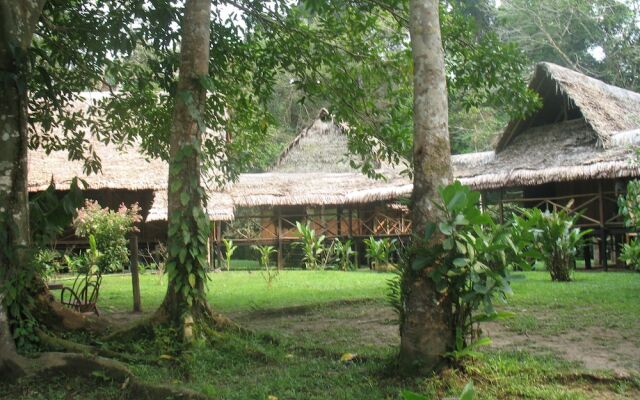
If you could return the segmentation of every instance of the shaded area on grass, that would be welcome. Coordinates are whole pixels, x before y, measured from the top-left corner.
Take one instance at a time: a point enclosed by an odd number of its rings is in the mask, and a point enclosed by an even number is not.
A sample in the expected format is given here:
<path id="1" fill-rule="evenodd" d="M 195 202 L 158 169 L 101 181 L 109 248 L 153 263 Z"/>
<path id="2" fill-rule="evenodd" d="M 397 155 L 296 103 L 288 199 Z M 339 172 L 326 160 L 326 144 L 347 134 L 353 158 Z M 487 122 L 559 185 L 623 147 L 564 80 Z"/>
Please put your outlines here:
<path id="1" fill-rule="evenodd" d="M 220 399 L 263 399 L 270 395 L 283 399 L 398 399 L 401 389 L 409 389 L 435 399 L 457 395 L 468 380 L 473 380 L 478 391 L 477 399 L 640 399 L 640 381 L 633 370 L 638 368 L 634 354 L 640 347 L 635 334 L 640 328 L 637 312 L 640 308 L 640 274 L 618 273 L 577 274 L 572 283 L 551 283 L 547 273 L 524 273 L 525 279 L 513 283 L 514 295 L 503 309 L 516 311 L 516 318 L 495 324 L 495 346 L 484 350 L 485 358 L 466 364 L 466 371 L 448 371 L 436 378 L 400 380 L 394 377 L 393 359 L 399 339 L 394 313 L 384 300 L 386 281 L 392 275 L 366 272 L 286 271 L 269 289 L 258 273 L 235 272 L 213 274 L 209 297 L 218 310 L 228 313 L 244 325 L 259 332 L 268 332 L 280 339 L 278 345 L 259 338 L 222 333 L 207 342 L 200 342 L 182 359 L 169 359 L 149 364 L 134 364 L 130 367 L 140 378 L 151 383 L 161 383 L 194 389 Z M 31 388 L 29 383 L 0 389 L 0 398 L 32 399 L 49 398 L 127 398 L 117 382 L 103 382 L 97 376 L 86 397 L 73 397 L 82 382 L 66 384 L 55 381 Z M 129 277 L 106 277 L 100 304 L 110 315 L 128 315 L 131 293 Z M 628 374 L 586 370 L 581 363 L 593 368 L 586 359 L 576 358 L 554 346 L 550 338 L 571 344 L 575 354 L 610 353 L 613 357 L 594 367 L 608 369 L 629 368 Z M 148 312 L 160 302 L 166 288 L 158 283 L 158 276 L 144 275 L 142 281 L 143 304 Z M 339 358 L 346 352 L 357 354 L 354 362 L 342 363 Z M 617 351 L 619 345 L 630 346 L 631 350 Z M 530 340 L 521 344 L 512 342 L 521 338 Z M 145 352 L 145 344 L 135 351 Z"/>

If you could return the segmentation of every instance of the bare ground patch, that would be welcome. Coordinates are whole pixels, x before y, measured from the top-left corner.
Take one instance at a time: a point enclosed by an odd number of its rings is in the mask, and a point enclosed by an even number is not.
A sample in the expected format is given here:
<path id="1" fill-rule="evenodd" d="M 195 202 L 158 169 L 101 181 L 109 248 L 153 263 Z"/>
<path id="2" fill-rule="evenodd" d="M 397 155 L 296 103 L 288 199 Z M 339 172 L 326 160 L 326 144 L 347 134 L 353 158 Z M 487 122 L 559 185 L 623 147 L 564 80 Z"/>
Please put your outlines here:
<path id="1" fill-rule="evenodd" d="M 612 329 L 596 327 L 589 327 L 578 331 L 550 336 L 545 336 L 531 333 L 521 334 L 509 330 L 499 323 L 493 322 L 483 325 L 484 332 L 492 338 L 492 347 L 497 348 L 523 350 L 544 353 L 551 353 L 568 360 L 582 363 L 585 368 L 593 370 L 612 370 L 626 376 L 631 371 L 640 371 L 640 348 L 631 340 L 626 339 L 618 332 Z"/>
<path id="2" fill-rule="evenodd" d="M 371 346 L 397 346 L 399 342 L 399 335 L 396 323 L 396 316 L 390 307 L 378 301 L 348 301 L 319 305 L 290 307 L 278 309 L 258 310 L 233 313 L 232 317 L 242 324 L 254 330 L 277 332 L 288 337 L 303 335 L 325 345 L 341 347 L 346 351 Z M 636 340 L 629 340 L 615 329 L 594 327 L 552 336 L 544 336 L 536 334 L 520 334 L 509 330 L 498 322 L 483 324 L 483 329 L 493 340 L 492 348 L 511 350 L 523 350 L 536 353 L 553 354 L 570 361 L 580 362 L 586 368 L 592 370 L 611 370 L 623 376 L 640 371 L 640 348 Z"/>

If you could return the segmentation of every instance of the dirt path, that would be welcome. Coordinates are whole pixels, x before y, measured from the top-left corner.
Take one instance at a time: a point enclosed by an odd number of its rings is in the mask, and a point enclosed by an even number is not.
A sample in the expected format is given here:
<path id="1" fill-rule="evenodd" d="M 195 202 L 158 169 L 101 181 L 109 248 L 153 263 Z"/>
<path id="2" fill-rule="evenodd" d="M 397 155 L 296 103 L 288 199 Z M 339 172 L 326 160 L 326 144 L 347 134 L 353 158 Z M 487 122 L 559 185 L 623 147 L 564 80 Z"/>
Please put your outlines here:
<path id="1" fill-rule="evenodd" d="M 274 310 L 258 310 L 235 313 L 231 316 L 242 324 L 259 331 L 272 331 L 291 337 L 304 335 L 325 345 L 339 348 L 343 346 L 358 348 L 370 346 L 398 346 L 399 336 L 395 321 L 396 317 L 391 308 L 378 302 L 368 301 L 337 302 L 321 306 L 292 307 Z M 485 324 L 483 328 L 492 339 L 494 348 L 509 350 L 524 350 L 544 354 L 553 354 L 583 364 L 585 368 L 595 370 L 611 370 L 621 375 L 628 375 L 630 371 L 640 372 L 640 347 L 612 329 L 592 327 L 588 329 L 550 337 L 532 334 L 522 335 L 509 330 L 498 323 Z"/>

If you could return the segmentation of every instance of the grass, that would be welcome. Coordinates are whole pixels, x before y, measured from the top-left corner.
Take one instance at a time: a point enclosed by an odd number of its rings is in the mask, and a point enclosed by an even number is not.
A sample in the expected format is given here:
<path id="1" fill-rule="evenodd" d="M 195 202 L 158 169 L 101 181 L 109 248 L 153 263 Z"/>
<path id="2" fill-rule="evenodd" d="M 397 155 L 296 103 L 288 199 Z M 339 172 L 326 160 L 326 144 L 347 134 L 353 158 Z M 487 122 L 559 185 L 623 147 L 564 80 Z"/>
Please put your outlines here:
<path id="1" fill-rule="evenodd" d="M 619 331 L 622 335 L 636 341 L 640 346 L 640 338 L 637 334 L 639 326 L 638 315 L 640 311 L 640 273 L 605 273 L 601 272 L 575 273 L 572 282 L 551 282 L 547 273 L 537 272 L 520 274 L 526 279 L 513 281 L 512 285 L 514 296 L 504 308 L 516 313 L 516 318 L 504 322 L 508 327 L 518 333 L 534 333 L 544 335 L 556 335 L 573 331 L 578 331 L 593 327 L 612 329 Z"/>
<path id="2" fill-rule="evenodd" d="M 267 399 L 270 395 L 282 399 L 398 399 L 402 390 L 412 390 L 434 399 L 456 396 L 468 380 L 473 380 L 477 389 L 477 399 L 634 399 L 640 397 L 640 382 L 638 378 L 618 379 L 606 371 L 585 371 L 580 365 L 534 350 L 487 349 L 483 358 L 466 364 L 465 371 L 447 371 L 434 378 L 401 380 L 395 377 L 393 360 L 398 341 L 393 315 L 384 301 L 386 281 L 393 275 L 373 272 L 285 271 L 269 289 L 259 273 L 235 272 L 213 273 L 208 297 L 218 310 L 231 314 L 244 324 L 258 331 L 268 331 L 280 338 L 280 345 L 274 345 L 259 338 L 249 338 L 223 333 L 206 342 L 199 342 L 183 359 L 154 365 L 131 365 L 132 370 L 140 377 L 150 382 L 175 384 L 204 392 L 217 399 Z M 516 318 L 501 322 L 515 335 L 560 335 L 567 331 L 582 332 L 593 327 L 610 329 L 636 342 L 640 322 L 637 317 L 640 307 L 640 274 L 622 273 L 578 273 L 571 283 L 552 283 L 545 272 L 520 273 L 525 279 L 513 281 L 514 296 L 504 308 L 517 312 Z M 116 383 L 103 382 L 98 377 L 87 382 L 38 384 L 26 382 L 9 388 L 0 387 L 0 398 L 33 399 L 81 398 L 112 399 L 123 398 Z M 131 289 L 129 276 L 106 276 L 103 282 L 100 304 L 104 310 L 123 312 L 131 308 Z M 144 308 L 150 311 L 161 302 L 165 289 L 157 276 L 143 274 L 141 282 Z M 345 364 L 339 361 L 344 351 L 359 354 L 354 362 Z M 67 396 L 68 392 L 83 386 L 91 388 L 80 397 Z M 161 335 L 155 344 L 156 348 L 164 343 Z"/>
<path id="3" fill-rule="evenodd" d="M 273 308 L 322 303 L 333 301 L 370 298 L 383 299 L 386 282 L 392 275 L 388 274 L 365 272 L 348 273 L 333 271 L 295 271 L 282 271 L 269 289 L 260 271 L 238 272 L 234 271 L 210 274 L 208 297 L 214 308 L 224 312 L 228 312 L 259 308 Z M 132 298 L 131 279 L 129 275 L 104 276 L 100 296 L 100 305 L 112 311 L 129 311 L 132 307 Z M 161 303 L 166 291 L 166 277 L 160 285 L 160 276 L 152 274 L 143 274 L 140 281 L 143 307 L 148 310 L 154 309 Z"/>

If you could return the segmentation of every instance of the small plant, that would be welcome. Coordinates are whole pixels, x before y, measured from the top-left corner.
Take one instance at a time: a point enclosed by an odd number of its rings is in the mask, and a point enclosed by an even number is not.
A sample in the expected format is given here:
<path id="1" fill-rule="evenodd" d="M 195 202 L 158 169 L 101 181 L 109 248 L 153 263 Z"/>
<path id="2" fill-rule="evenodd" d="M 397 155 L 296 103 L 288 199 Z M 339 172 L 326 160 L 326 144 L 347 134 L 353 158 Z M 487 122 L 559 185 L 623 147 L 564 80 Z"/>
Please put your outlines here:
<path id="1" fill-rule="evenodd" d="M 458 398 L 458 400 L 473 400 L 475 395 L 475 391 L 473 381 L 469 381 L 465 386 L 462 392 Z M 403 400 L 428 400 L 431 398 L 409 391 L 403 391 L 402 396 Z M 451 398 L 452 400 L 455 398 Z"/>
<path id="2" fill-rule="evenodd" d="M 534 258 L 545 262 L 546 268 L 549 272 L 553 281 L 571 281 L 571 273 L 575 268 L 577 251 L 582 248 L 585 235 L 589 234 L 591 230 L 581 230 L 575 226 L 575 222 L 579 218 L 579 214 L 570 215 L 564 210 L 556 212 L 542 211 L 536 208 L 522 210 L 522 216 L 514 216 L 513 228 L 519 231 L 518 235 L 531 244 L 528 247 L 528 254 Z"/>
<path id="3" fill-rule="evenodd" d="M 47 282 L 54 278 L 59 273 L 62 268 L 61 262 L 62 256 L 59 252 L 54 249 L 42 248 L 36 252 L 33 259 L 38 272 Z"/>
<path id="4" fill-rule="evenodd" d="M 82 208 L 78 209 L 76 216 L 73 220 L 76 236 L 87 238 L 93 235 L 98 249 L 102 255 L 99 266 L 101 272 L 111 272 L 121 270 L 128 264 L 129 258 L 128 242 L 126 237 L 127 233 L 137 231 L 135 224 L 141 221 L 140 210 L 136 202 L 128 209 L 123 203 L 116 212 L 107 208 L 102 208 L 97 201 L 87 200 Z"/>
<path id="5" fill-rule="evenodd" d="M 101 272 L 100 266 L 102 262 L 103 254 L 98 250 L 96 238 L 92 235 L 89 235 L 89 249 L 86 250 L 78 255 L 64 255 L 65 261 L 70 271 L 77 274 L 83 274 Z"/>
<path id="6" fill-rule="evenodd" d="M 225 250 L 226 268 L 228 272 L 230 270 L 231 262 L 231 258 L 237 247 L 233 242 L 231 239 L 223 239 L 223 243 L 225 247 Z"/>
<path id="7" fill-rule="evenodd" d="M 478 208 L 480 194 L 456 182 L 439 189 L 441 201 L 435 205 L 443 212 L 443 219 L 437 223 L 429 223 L 421 236 L 414 235 L 412 247 L 402 254 L 403 263 L 395 280 L 389 283 L 388 299 L 398 314 L 401 322 L 406 312 L 405 300 L 409 282 L 424 273 L 433 283 L 437 291 L 446 295 L 451 305 L 452 324 L 451 328 L 456 340 L 455 348 L 450 349 L 450 357 L 455 361 L 473 354 L 473 348 L 483 342 L 473 343 L 479 338 L 478 330 L 473 327 L 481 322 L 500 318 L 500 314 L 495 311 L 493 303 L 496 299 L 506 301 L 507 294 L 511 293 L 510 282 L 510 270 L 526 262 L 523 256 L 522 243 L 513 243 L 510 226 L 496 224 L 489 216 Z"/>
<path id="8" fill-rule="evenodd" d="M 262 275 L 267 283 L 268 287 L 271 287 L 273 281 L 277 278 L 278 274 L 277 268 L 271 268 L 271 255 L 278 252 L 276 250 L 273 246 L 263 245 L 255 245 L 251 247 L 258 251 L 259 255 L 259 259 L 258 260 L 259 264 L 262 269 Z"/>
<path id="9" fill-rule="evenodd" d="M 150 254 L 151 259 L 152 259 L 156 269 L 156 272 L 159 277 L 159 284 L 162 285 L 163 283 L 164 273 L 166 268 L 166 264 L 168 256 L 167 251 L 167 247 L 162 243 L 158 243 L 155 248 Z"/>
<path id="10" fill-rule="evenodd" d="M 352 247 L 352 241 L 350 240 L 345 241 L 344 243 L 337 238 L 336 238 L 333 243 L 336 259 L 337 264 L 339 269 L 343 271 L 353 270 L 356 269 L 356 265 L 353 261 L 353 259 L 355 252 Z"/>
<path id="11" fill-rule="evenodd" d="M 629 243 L 625 243 L 622 248 L 620 259 L 626 263 L 629 267 L 636 271 L 640 271 L 640 242 L 634 237 Z"/>
<path id="12" fill-rule="evenodd" d="M 301 242 L 296 242 L 295 244 L 303 249 L 304 254 L 303 259 L 304 265 L 306 269 L 314 270 L 319 268 L 321 259 L 321 256 L 325 250 L 324 245 L 325 236 L 323 235 L 317 236 L 316 232 L 310 226 L 307 222 L 304 226 L 300 222 L 296 222 L 299 237 L 301 238 Z"/>
<path id="13" fill-rule="evenodd" d="M 366 257 L 369 261 L 369 262 L 375 270 L 386 270 L 391 265 L 390 258 L 395 246 L 395 240 L 391 240 L 387 238 L 384 238 L 377 240 L 372 236 L 364 240 L 366 247 Z"/>
<path id="14" fill-rule="evenodd" d="M 624 220 L 625 226 L 636 232 L 640 229 L 640 180 L 632 180 L 627 185 L 627 190 L 626 194 L 619 197 L 618 202 L 619 213 L 623 216 Z M 625 263 L 636 271 L 640 271 L 640 243 L 637 238 L 633 238 L 628 244 L 624 244 L 622 251 L 621 258 Z"/>

